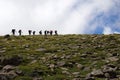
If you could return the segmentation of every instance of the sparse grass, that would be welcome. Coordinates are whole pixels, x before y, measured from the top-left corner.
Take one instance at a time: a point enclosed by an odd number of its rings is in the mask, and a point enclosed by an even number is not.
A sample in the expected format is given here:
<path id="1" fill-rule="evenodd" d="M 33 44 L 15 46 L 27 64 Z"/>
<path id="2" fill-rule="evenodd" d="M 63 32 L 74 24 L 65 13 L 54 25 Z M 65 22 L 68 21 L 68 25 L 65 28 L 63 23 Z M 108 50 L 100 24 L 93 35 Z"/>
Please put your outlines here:
<path id="1" fill-rule="evenodd" d="M 106 64 L 104 61 L 104 59 L 108 57 L 107 54 L 117 52 L 120 56 L 120 48 L 119 50 L 120 44 L 120 35 L 65 35 L 53 36 L 49 36 L 46 38 L 43 37 L 45 36 L 41 36 L 35 35 L 37 36 L 11 36 L 11 39 L 9 40 L 4 39 L 1 35 L 0 40 L 0 57 L 9 58 L 10 57 L 17 55 L 21 56 L 23 58 L 23 62 L 21 63 L 17 66 L 16 67 L 24 73 L 24 75 L 16 77 L 15 80 L 31 80 L 34 78 L 30 75 L 33 75 L 33 71 L 36 70 L 39 72 L 34 75 L 37 75 L 37 77 L 41 77 L 45 80 L 71 80 L 75 77 L 73 76 L 67 76 L 63 74 L 60 68 L 56 66 L 58 61 L 63 61 L 67 64 L 64 67 L 68 69 L 68 71 L 71 75 L 74 72 L 80 72 L 80 75 L 84 77 L 89 73 L 91 72 L 93 68 L 99 69 L 102 66 Z M 81 64 L 86 67 L 90 67 L 91 68 L 87 70 L 83 69 L 81 70 L 77 68 L 75 63 L 77 63 Z M 51 64 L 55 64 L 54 71 L 51 71 L 50 67 L 48 66 Z M 110 62 L 116 65 L 119 64 L 116 62 Z M 71 62 L 75 62 L 72 64 L 72 68 L 69 64 Z M 72 55 L 68 58 L 61 58 L 63 57 L 70 56 L 68 55 Z M 84 58 L 80 55 L 83 55 L 86 54 Z M 36 62 L 30 63 L 35 60 L 36 60 Z M 96 61 L 97 62 L 93 64 L 94 61 Z M 44 50 L 40 50 L 39 52 L 39 49 L 43 49 Z M 95 79 L 98 80 L 103 80 L 101 79 Z"/>

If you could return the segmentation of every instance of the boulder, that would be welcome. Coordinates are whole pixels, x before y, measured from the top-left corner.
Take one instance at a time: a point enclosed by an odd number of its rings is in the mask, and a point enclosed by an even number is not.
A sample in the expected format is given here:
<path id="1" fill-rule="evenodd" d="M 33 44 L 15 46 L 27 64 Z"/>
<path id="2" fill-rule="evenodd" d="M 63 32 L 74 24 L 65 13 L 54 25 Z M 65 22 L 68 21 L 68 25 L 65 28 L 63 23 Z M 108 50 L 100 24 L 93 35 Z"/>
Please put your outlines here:
<path id="1" fill-rule="evenodd" d="M 5 39 L 10 40 L 10 35 L 8 34 L 7 33 L 4 37 Z"/>
<path id="2" fill-rule="evenodd" d="M 0 80 L 12 80 L 16 77 L 19 76 L 13 71 L 11 71 L 7 73 L 1 72 L 0 75 Z"/>
<path id="3" fill-rule="evenodd" d="M 116 72 L 118 68 L 115 66 L 110 64 L 108 65 L 103 66 L 103 71 L 105 75 L 105 77 L 116 78 L 117 74 Z"/>
<path id="4" fill-rule="evenodd" d="M 115 57 L 109 57 L 108 60 L 112 62 L 115 62 L 119 60 L 119 58 Z"/>
<path id="5" fill-rule="evenodd" d="M 7 58 L 3 58 L 0 62 L 1 65 L 15 65 L 16 66 L 20 64 L 23 60 L 23 58 L 17 55 L 15 55 Z"/>
<path id="6" fill-rule="evenodd" d="M 0 73 L 0 80 L 9 80 L 9 79 L 7 75 L 8 74 L 2 73 Z"/>
<path id="7" fill-rule="evenodd" d="M 8 74 L 8 78 L 11 79 L 13 79 L 18 76 L 15 72 L 16 71 L 11 71 L 6 74 Z"/>
<path id="8" fill-rule="evenodd" d="M 91 73 L 92 76 L 97 77 L 103 77 L 104 75 L 104 74 L 101 69 L 96 70 L 94 69 Z"/>
<path id="9" fill-rule="evenodd" d="M 95 78 L 90 74 L 92 73 L 88 73 L 85 78 L 85 80 L 95 80 Z"/>
<path id="10" fill-rule="evenodd" d="M 4 66 L 2 70 L 5 72 L 8 72 L 15 69 L 15 67 L 11 65 L 8 65 Z"/>

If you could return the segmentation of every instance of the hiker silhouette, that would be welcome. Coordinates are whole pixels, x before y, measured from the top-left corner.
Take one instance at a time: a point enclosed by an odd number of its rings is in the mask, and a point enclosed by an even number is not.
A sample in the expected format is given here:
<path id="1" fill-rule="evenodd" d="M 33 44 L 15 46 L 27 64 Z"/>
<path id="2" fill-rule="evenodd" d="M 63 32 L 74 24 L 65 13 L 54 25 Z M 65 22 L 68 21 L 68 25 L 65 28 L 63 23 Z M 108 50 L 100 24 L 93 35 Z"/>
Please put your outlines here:
<path id="1" fill-rule="evenodd" d="M 32 31 L 33 30 L 28 30 L 29 35 L 31 35 Z"/>
<path id="2" fill-rule="evenodd" d="M 53 32 L 54 31 L 50 30 L 50 34 L 52 37 Z"/>
<path id="3" fill-rule="evenodd" d="M 22 31 L 23 30 L 19 30 L 18 32 L 21 37 Z"/>
<path id="4" fill-rule="evenodd" d="M 33 31 L 33 35 L 35 35 L 36 31 Z"/>
<path id="5" fill-rule="evenodd" d="M 44 33 L 45 37 L 47 34 L 47 30 L 45 30 Z"/>
<path id="6" fill-rule="evenodd" d="M 16 30 L 14 29 L 12 29 L 12 34 L 15 35 Z"/>
<path id="7" fill-rule="evenodd" d="M 56 29 L 55 31 L 55 35 L 58 35 L 58 33 Z"/>
<path id="8" fill-rule="evenodd" d="M 39 34 L 42 35 L 42 31 L 43 30 L 39 31 Z"/>

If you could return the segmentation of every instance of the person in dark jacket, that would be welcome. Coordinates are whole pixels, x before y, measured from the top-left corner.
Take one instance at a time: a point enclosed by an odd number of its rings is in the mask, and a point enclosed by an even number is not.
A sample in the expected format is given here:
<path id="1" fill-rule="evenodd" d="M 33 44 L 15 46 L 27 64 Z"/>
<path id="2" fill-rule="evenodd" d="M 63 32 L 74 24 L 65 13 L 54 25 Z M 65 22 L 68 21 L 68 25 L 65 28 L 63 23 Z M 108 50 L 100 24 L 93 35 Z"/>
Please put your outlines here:
<path id="1" fill-rule="evenodd" d="M 39 34 L 42 35 L 42 31 L 43 30 L 39 31 Z"/>
<path id="2" fill-rule="evenodd" d="M 50 30 L 50 34 L 52 37 L 53 33 L 53 32 L 54 31 Z"/>
<path id="3" fill-rule="evenodd" d="M 47 31 L 47 35 L 49 35 L 49 33 L 51 32 Z"/>
<path id="4" fill-rule="evenodd" d="M 45 30 L 44 33 L 45 36 L 47 36 L 47 30 Z"/>
<path id="5" fill-rule="evenodd" d="M 12 34 L 15 35 L 16 30 L 14 29 L 12 29 Z"/>
<path id="6" fill-rule="evenodd" d="M 33 35 L 35 35 L 36 31 L 33 31 Z"/>
<path id="7" fill-rule="evenodd" d="M 29 35 L 31 35 L 32 31 L 33 30 L 28 30 Z"/>
<path id="8" fill-rule="evenodd" d="M 58 33 L 56 29 L 55 31 L 55 35 L 58 35 Z"/>
<path id="9" fill-rule="evenodd" d="M 19 35 L 20 37 L 22 33 L 22 30 L 20 30 L 18 31 Z"/>

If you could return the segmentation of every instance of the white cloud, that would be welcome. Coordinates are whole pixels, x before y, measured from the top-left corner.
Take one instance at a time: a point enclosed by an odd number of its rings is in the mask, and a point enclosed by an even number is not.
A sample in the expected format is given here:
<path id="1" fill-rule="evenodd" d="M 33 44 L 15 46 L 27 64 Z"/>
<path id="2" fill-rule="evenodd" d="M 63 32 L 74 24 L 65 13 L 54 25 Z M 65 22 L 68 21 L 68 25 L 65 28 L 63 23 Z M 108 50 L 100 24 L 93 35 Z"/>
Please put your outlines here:
<path id="1" fill-rule="evenodd" d="M 104 27 L 103 35 L 104 34 L 113 34 L 113 32 L 111 28 L 109 27 Z"/>
<path id="2" fill-rule="evenodd" d="M 74 3 L 79 1 L 77 0 L 62 0 L 58 1 L 52 0 L 53 1 L 49 1 L 42 5 L 40 5 L 35 8 L 35 12 L 33 11 L 35 15 L 35 17 L 33 17 L 33 20 L 37 23 L 41 23 L 42 25 L 46 25 L 48 29 L 51 28 L 55 29 L 56 28 L 60 30 L 60 32 L 65 34 L 66 33 L 84 33 L 92 31 L 97 27 L 93 26 L 93 27 L 88 24 L 90 21 L 91 20 L 100 12 L 107 12 L 112 6 L 112 1 L 110 0 L 103 1 L 99 0 L 93 0 L 84 2 L 84 0 L 82 5 L 82 3 L 76 4 Z M 51 25 L 60 26 L 60 28 L 54 27 L 49 27 L 47 26 L 50 26 L 48 25 L 53 26 Z M 74 5 L 78 6 L 75 8 L 73 8 Z M 86 31 L 86 27 L 88 29 L 89 27 L 89 30 Z"/>
<path id="3" fill-rule="evenodd" d="M 120 32 L 115 31 L 114 34 L 120 34 Z"/>
<path id="4" fill-rule="evenodd" d="M 94 32 L 98 27 L 99 26 L 103 27 L 105 32 L 109 31 L 109 28 L 111 29 L 115 28 L 116 25 L 116 29 L 120 29 L 120 25 L 119 23 L 120 19 L 116 21 L 113 25 L 106 25 L 104 21 L 104 17 L 105 16 L 110 16 L 109 14 L 117 14 L 119 13 L 115 11 L 117 11 L 118 7 L 115 6 L 120 4 L 120 1 L 116 0 L 103 0 L 105 1 L 97 0 L 85 0 L 87 1 L 81 0 L 0 0 L 0 34 L 4 34 L 8 32 L 13 28 L 20 29 L 24 29 L 22 30 L 26 31 L 29 29 L 37 30 L 44 29 L 42 30 L 49 29 L 47 30 L 52 29 L 54 30 L 57 29 L 59 33 L 67 34 L 80 33 L 94 33 Z M 104 15 L 99 19 L 95 18 L 101 13 Z M 106 31 L 106 27 L 103 26 L 109 26 Z M 111 13 L 111 10 L 114 10 L 112 9 L 116 10 Z M 93 21 L 93 24 L 90 23 Z"/>

